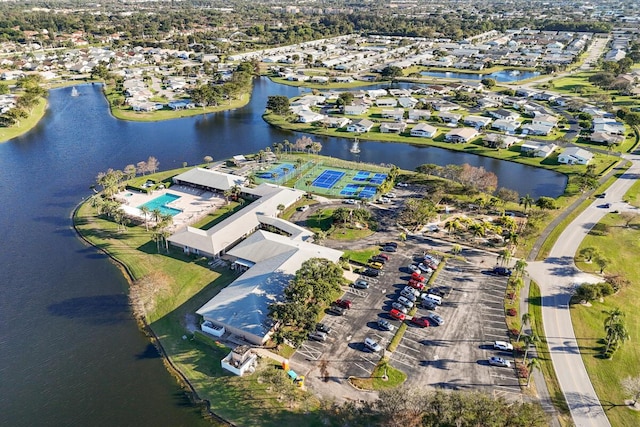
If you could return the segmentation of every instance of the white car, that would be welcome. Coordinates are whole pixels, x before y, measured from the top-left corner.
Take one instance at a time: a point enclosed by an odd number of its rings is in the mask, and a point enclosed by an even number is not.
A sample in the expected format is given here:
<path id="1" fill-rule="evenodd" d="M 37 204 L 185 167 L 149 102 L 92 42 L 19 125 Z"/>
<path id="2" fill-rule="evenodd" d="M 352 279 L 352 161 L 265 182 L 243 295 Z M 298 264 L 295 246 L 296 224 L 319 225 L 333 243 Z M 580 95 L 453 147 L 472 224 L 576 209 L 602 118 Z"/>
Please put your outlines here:
<path id="1" fill-rule="evenodd" d="M 513 345 L 504 341 L 495 341 L 493 345 L 494 349 L 498 350 L 507 351 L 513 351 Z"/>
<path id="2" fill-rule="evenodd" d="M 390 305 L 392 305 L 392 309 L 393 308 L 403 313 L 403 314 L 407 314 L 409 309 L 399 302 L 394 302 Z"/>
<path id="3" fill-rule="evenodd" d="M 444 319 L 439 315 L 435 313 L 429 313 L 427 317 L 428 317 L 429 321 L 434 323 L 439 326 L 443 325 L 444 323 Z"/>
<path id="4" fill-rule="evenodd" d="M 366 348 L 367 348 L 375 352 L 382 350 L 382 348 L 377 341 L 376 341 L 371 338 L 365 338 L 364 344 Z"/>
<path id="5" fill-rule="evenodd" d="M 391 199 L 391 198 L 395 198 L 396 196 L 396 194 L 392 192 L 389 193 L 385 194 L 384 193 L 384 197 Z"/>
<path id="6" fill-rule="evenodd" d="M 430 274 L 434 271 L 433 270 L 422 263 L 421 262 L 418 266 L 418 267 L 421 271 L 425 273 Z"/>
<path id="7" fill-rule="evenodd" d="M 385 197 L 381 197 L 379 200 L 380 203 L 386 204 L 391 202 L 391 200 Z"/>
<path id="8" fill-rule="evenodd" d="M 309 206 L 308 205 L 304 205 L 297 208 L 297 210 L 301 212 L 304 212 L 308 210 L 309 208 Z"/>
<path id="9" fill-rule="evenodd" d="M 415 297 L 419 297 L 420 295 L 420 291 L 410 286 L 405 286 L 402 291 L 403 292 L 411 294 L 415 296 Z"/>
<path id="10" fill-rule="evenodd" d="M 357 203 L 356 200 L 352 199 L 348 199 L 344 200 L 344 203 L 347 204 L 355 205 Z"/>
<path id="11" fill-rule="evenodd" d="M 488 359 L 489 364 L 495 366 L 506 367 L 510 367 L 511 365 L 510 361 L 500 357 L 493 356 Z"/>
<path id="12" fill-rule="evenodd" d="M 421 270 L 415 265 L 412 264 L 408 266 L 409 270 L 416 273 L 421 273 Z"/>
<path id="13" fill-rule="evenodd" d="M 408 184 L 402 182 L 398 182 L 396 185 L 399 187 L 408 187 Z"/>

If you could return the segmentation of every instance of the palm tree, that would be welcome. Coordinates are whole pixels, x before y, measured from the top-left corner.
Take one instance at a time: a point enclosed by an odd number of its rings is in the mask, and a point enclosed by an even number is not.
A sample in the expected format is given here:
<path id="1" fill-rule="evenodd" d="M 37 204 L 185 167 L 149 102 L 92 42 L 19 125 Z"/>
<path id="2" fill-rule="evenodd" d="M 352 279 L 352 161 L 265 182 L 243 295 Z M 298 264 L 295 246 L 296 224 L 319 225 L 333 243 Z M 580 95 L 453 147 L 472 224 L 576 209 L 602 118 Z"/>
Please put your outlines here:
<path id="1" fill-rule="evenodd" d="M 468 229 L 472 234 L 474 238 L 483 237 L 485 236 L 486 230 L 483 224 L 481 223 L 472 223 L 468 228 Z"/>
<path id="2" fill-rule="evenodd" d="M 524 313 L 521 317 L 521 325 L 517 339 L 517 341 L 520 341 L 521 336 L 525 326 L 526 325 L 530 322 L 531 318 L 531 315 L 528 313 Z"/>
<path id="3" fill-rule="evenodd" d="M 534 371 L 535 370 L 540 370 L 541 368 L 541 362 L 536 358 L 532 358 L 527 364 L 528 370 L 529 372 L 527 382 L 527 387 L 529 387 L 531 378 Z"/>
<path id="4" fill-rule="evenodd" d="M 497 257 L 497 261 L 501 263 L 501 265 L 503 265 L 508 264 L 511 259 L 512 254 L 511 253 L 508 249 L 502 249 Z"/>
<path id="5" fill-rule="evenodd" d="M 524 206 L 525 213 L 533 204 L 534 202 L 534 200 L 528 193 L 527 195 L 521 198 L 520 200 L 520 204 Z"/>
<path id="6" fill-rule="evenodd" d="M 526 267 L 528 266 L 527 262 L 523 259 L 518 259 L 515 264 L 514 269 L 517 274 L 517 275 L 522 276 L 524 275 Z"/>
<path id="7" fill-rule="evenodd" d="M 143 215 L 145 227 L 146 231 L 148 231 L 148 220 L 150 212 L 150 210 L 148 206 L 144 206 L 140 207 L 140 210 Z"/>
<path id="8" fill-rule="evenodd" d="M 162 213 L 160 209 L 158 208 L 156 208 L 151 211 L 151 212 L 153 219 L 156 224 L 158 224 L 162 218 Z"/>
<path id="9" fill-rule="evenodd" d="M 624 318 L 625 317 L 625 313 L 617 307 L 613 309 L 605 312 L 608 316 L 605 318 L 604 325 L 605 329 L 608 326 L 621 322 Z"/>
<path id="10" fill-rule="evenodd" d="M 461 245 L 457 244 L 454 244 L 452 247 L 451 252 L 452 254 L 457 255 L 460 253 L 461 253 L 462 249 Z"/>
<path id="11" fill-rule="evenodd" d="M 627 330 L 624 324 L 620 321 L 604 328 L 607 333 L 607 345 L 605 350 L 605 354 L 608 353 L 612 345 L 615 348 L 620 341 L 625 341 L 629 339 L 629 335 Z"/>
<path id="12" fill-rule="evenodd" d="M 278 215 L 281 215 L 282 213 L 285 209 L 285 205 L 283 204 L 279 204 L 277 207 Z"/>
<path id="13" fill-rule="evenodd" d="M 527 335 L 524 337 L 525 351 L 523 360 L 526 364 L 528 352 L 531 346 L 540 341 L 539 337 L 538 337 L 535 333 L 531 335 Z"/>
<path id="14" fill-rule="evenodd" d="M 452 230 L 454 232 L 458 230 L 459 229 L 461 225 L 457 218 L 453 218 L 455 219 L 450 219 L 444 224 L 444 228 L 447 230 L 448 234 L 451 234 Z"/>

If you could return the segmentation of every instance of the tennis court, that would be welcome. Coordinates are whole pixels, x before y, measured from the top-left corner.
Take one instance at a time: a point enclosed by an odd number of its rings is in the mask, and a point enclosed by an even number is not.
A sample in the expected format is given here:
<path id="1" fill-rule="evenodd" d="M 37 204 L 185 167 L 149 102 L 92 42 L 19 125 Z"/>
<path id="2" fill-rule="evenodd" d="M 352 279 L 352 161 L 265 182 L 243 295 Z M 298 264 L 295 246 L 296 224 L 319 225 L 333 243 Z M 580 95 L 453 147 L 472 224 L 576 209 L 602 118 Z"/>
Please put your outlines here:
<path id="1" fill-rule="evenodd" d="M 346 184 L 340 192 L 340 195 L 347 196 L 353 196 L 357 193 L 360 186 L 356 184 Z"/>
<path id="2" fill-rule="evenodd" d="M 311 186 L 327 189 L 331 189 L 345 174 L 345 172 L 338 171 L 326 169 L 312 182 Z"/>
<path id="3" fill-rule="evenodd" d="M 271 180 L 275 181 L 282 177 L 286 174 L 294 170 L 294 164 L 285 163 L 284 164 L 280 164 L 276 167 L 270 170 L 265 172 L 261 172 L 257 174 L 258 177 L 264 179 Z"/>
<path id="4" fill-rule="evenodd" d="M 353 176 L 353 181 L 360 182 L 369 180 L 370 172 L 366 171 L 358 171 L 354 177 Z"/>
<path id="5" fill-rule="evenodd" d="M 361 198 L 371 198 L 376 195 L 377 187 L 373 186 L 372 186 L 366 186 L 360 191 L 359 196 Z"/>
<path id="6" fill-rule="evenodd" d="M 387 174 L 380 173 L 376 173 L 369 181 L 371 184 L 378 185 L 382 184 L 387 177 Z"/>

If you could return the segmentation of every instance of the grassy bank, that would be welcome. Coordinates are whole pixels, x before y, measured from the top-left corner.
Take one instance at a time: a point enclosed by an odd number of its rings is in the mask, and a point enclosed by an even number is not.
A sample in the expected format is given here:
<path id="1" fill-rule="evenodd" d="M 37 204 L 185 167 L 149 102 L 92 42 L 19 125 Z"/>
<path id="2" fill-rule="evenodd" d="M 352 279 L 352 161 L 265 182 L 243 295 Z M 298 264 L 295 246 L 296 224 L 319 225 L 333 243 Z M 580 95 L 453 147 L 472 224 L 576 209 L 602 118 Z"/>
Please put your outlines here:
<path id="1" fill-rule="evenodd" d="M 607 274 L 619 275 L 627 279 L 629 284 L 621 289 L 617 294 L 606 297 L 601 301 L 592 301 L 591 306 L 575 305 L 571 308 L 572 321 L 584 363 L 592 383 L 613 426 L 640 425 L 640 412 L 630 410 L 624 406 L 624 400 L 630 398 L 621 390 L 620 381 L 628 376 L 639 376 L 638 367 L 640 363 L 640 313 L 637 308 L 637 303 L 640 299 L 640 266 L 636 261 L 640 245 L 640 221 L 633 221 L 628 228 L 623 218 L 616 214 L 608 214 L 598 223 L 581 244 L 579 250 L 588 247 L 596 248 L 610 262 L 605 271 Z M 610 361 L 601 357 L 602 350 L 605 345 L 604 339 L 606 335 L 603 325 L 608 311 L 618 308 L 625 313 L 624 322 L 631 338 L 623 344 Z M 587 263 L 577 259 L 577 266 L 584 271 L 599 274 L 600 268 L 594 263 Z"/>
<path id="2" fill-rule="evenodd" d="M 37 105 L 33 108 L 32 112 L 27 119 L 22 119 L 19 124 L 9 127 L 0 127 L 0 143 L 5 142 L 11 139 L 15 138 L 28 132 L 36 126 L 45 114 L 47 106 L 47 100 L 44 98 L 40 98 Z"/>

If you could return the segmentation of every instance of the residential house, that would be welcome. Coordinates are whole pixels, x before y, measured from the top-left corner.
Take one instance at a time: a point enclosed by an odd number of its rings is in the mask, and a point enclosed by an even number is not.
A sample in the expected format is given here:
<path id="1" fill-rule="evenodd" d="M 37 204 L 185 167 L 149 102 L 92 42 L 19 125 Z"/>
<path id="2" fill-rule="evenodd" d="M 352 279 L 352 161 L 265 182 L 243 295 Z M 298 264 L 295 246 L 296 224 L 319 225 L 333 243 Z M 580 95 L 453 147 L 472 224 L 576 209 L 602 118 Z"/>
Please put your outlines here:
<path id="1" fill-rule="evenodd" d="M 508 110 L 504 109 L 497 109 L 499 110 L 489 111 L 490 115 L 495 118 L 501 120 L 515 121 L 521 117 L 519 114 L 513 111 Z"/>
<path id="2" fill-rule="evenodd" d="M 346 130 L 349 132 L 364 133 L 369 132 L 374 125 L 374 123 L 370 120 L 366 119 L 362 119 L 354 123 L 352 123 L 348 125 Z"/>
<path id="3" fill-rule="evenodd" d="M 572 165 L 573 164 L 587 165 L 591 161 L 593 157 L 592 153 L 588 151 L 578 147 L 567 147 L 558 157 L 558 162 L 560 163 Z"/>
<path id="4" fill-rule="evenodd" d="M 438 115 L 444 122 L 448 123 L 457 124 L 462 119 L 462 115 L 461 114 L 446 112 L 439 112 Z"/>
<path id="5" fill-rule="evenodd" d="M 590 135 L 589 139 L 593 142 L 605 144 L 609 146 L 614 145 L 618 145 L 622 143 L 625 138 L 623 135 L 611 134 L 604 132 L 594 132 Z"/>
<path id="6" fill-rule="evenodd" d="M 413 127 L 414 128 L 410 131 L 411 136 L 417 137 L 421 137 L 434 138 L 437 133 L 438 128 L 425 123 L 420 123 Z"/>
<path id="7" fill-rule="evenodd" d="M 501 104 L 500 102 L 493 99 L 487 97 L 483 97 L 477 101 L 479 107 L 482 109 L 496 108 L 500 106 Z"/>
<path id="8" fill-rule="evenodd" d="M 613 119 L 603 118 L 593 118 L 593 132 L 603 132 L 607 133 L 614 134 L 624 135 L 625 131 L 624 124 L 617 121 Z"/>
<path id="9" fill-rule="evenodd" d="M 381 112 L 381 116 L 384 118 L 389 118 L 393 119 L 397 121 L 403 120 L 405 112 L 404 109 L 400 108 L 396 108 L 392 109 L 383 109 Z"/>
<path id="10" fill-rule="evenodd" d="M 534 119 L 533 117 L 532 124 L 535 125 L 539 125 L 552 128 L 557 126 L 558 120 L 555 116 L 550 115 L 539 112 L 535 112 Z"/>
<path id="11" fill-rule="evenodd" d="M 478 128 L 483 128 L 489 125 L 492 121 L 492 119 L 488 117 L 469 115 L 463 119 L 464 124 Z"/>
<path id="12" fill-rule="evenodd" d="M 431 114 L 430 110 L 418 109 L 409 109 L 408 114 L 408 119 L 413 120 L 427 120 L 430 118 Z"/>
<path id="13" fill-rule="evenodd" d="M 385 123 L 381 123 L 380 128 L 381 133 L 392 133 L 399 134 L 403 132 L 406 128 L 406 123 L 402 122 L 383 122 Z"/>
<path id="14" fill-rule="evenodd" d="M 366 91 L 366 93 L 371 99 L 375 99 L 383 97 L 386 97 L 389 93 L 384 89 L 371 89 Z"/>
<path id="15" fill-rule="evenodd" d="M 302 123 L 312 123 L 322 121 L 324 120 L 326 116 L 322 114 L 316 113 L 317 112 L 303 110 L 298 113 L 298 115 L 297 122 Z"/>
<path id="16" fill-rule="evenodd" d="M 506 106 L 518 109 L 523 105 L 527 103 L 527 99 L 512 97 L 505 97 L 502 102 L 504 106 Z"/>
<path id="17" fill-rule="evenodd" d="M 368 106 L 364 105 L 347 105 L 349 106 L 344 106 L 344 114 L 347 115 L 361 115 L 366 114 L 368 110 Z"/>
<path id="18" fill-rule="evenodd" d="M 476 129 L 467 127 L 463 128 L 454 129 L 448 132 L 445 136 L 445 140 L 449 142 L 460 143 L 466 143 L 470 141 L 479 135 L 479 133 Z"/>
<path id="19" fill-rule="evenodd" d="M 325 117 L 322 121 L 323 124 L 330 128 L 341 128 L 346 126 L 349 124 L 353 121 L 349 119 L 344 117 L 331 117 L 325 116 Z"/>
<path id="20" fill-rule="evenodd" d="M 555 144 L 549 142 L 539 141 L 527 141 L 522 144 L 520 148 L 520 154 L 532 157 L 538 157 L 545 158 L 552 154 L 557 147 Z"/>
<path id="21" fill-rule="evenodd" d="M 503 119 L 499 119 L 494 121 L 491 126 L 493 129 L 497 129 L 506 132 L 510 133 L 514 133 L 520 126 L 520 123 L 518 122 Z"/>
<path id="22" fill-rule="evenodd" d="M 527 124 L 523 125 L 521 131 L 522 135 L 528 135 L 547 136 L 552 131 L 553 127 L 539 124 L 535 124 L 531 123 L 532 124 Z"/>
<path id="23" fill-rule="evenodd" d="M 493 133 L 488 133 L 483 137 L 484 145 L 492 147 L 497 148 L 507 149 L 513 145 L 522 141 L 521 139 L 514 136 L 505 135 L 501 134 Z"/>
<path id="24" fill-rule="evenodd" d="M 379 107 L 396 107 L 398 103 L 396 99 L 394 98 L 377 98 L 375 101 L 375 105 Z"/>
<path id="25" fill-rule="evenodd" d="M 326 97 L 319 95 L 306 95 L 290 103 L 291 106 L 301 105 L 314 106 L 322 104 L 326 101 Z"/>
<path id="26" fill-rule="evenodd" d="M 460 105 L 445 100 L 441 100 L 440 99 L 436 100 L 430 101 L 432 108 L 437 111 L 442 112 L 448 112 L 460 109 Z"/>
<path id="27" fill-rule="evenodd" d="M 411 108 L 415 107 L 418 103 L 419 101 L 416 99 L 412 97 L 401 97 L 399 98 L 398 99 L 398 103 L 401 107 L 406 108 Z"/>

